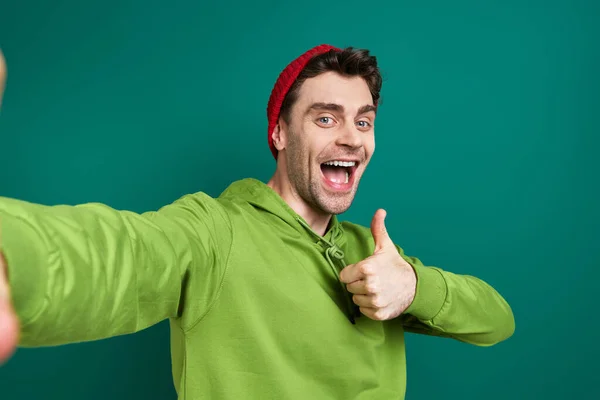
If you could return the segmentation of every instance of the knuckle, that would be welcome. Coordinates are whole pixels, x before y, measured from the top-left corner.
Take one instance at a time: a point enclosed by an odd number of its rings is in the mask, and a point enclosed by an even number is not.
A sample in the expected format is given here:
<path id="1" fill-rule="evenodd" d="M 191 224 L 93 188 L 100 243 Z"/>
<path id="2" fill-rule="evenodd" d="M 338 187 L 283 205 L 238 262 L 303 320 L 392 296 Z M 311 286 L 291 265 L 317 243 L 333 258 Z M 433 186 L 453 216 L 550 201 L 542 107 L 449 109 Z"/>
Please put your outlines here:
<path id="1" fill-rule="evenodd" d="M 378 320 L 384 320 L 386 317 L 386 312 L 382 310 L 377 310 L 374 314 L 375 319 Z"/>
<path id="2" fill-rule="evenodd" d="M 362 263 L 359 267 L 359 271 L 364 274 L 370 274 L 372 271 L 372 266 L 370 263 L 366 262 L 364 263 Z"/>
<path id="3" fill-rule="evenodd" d="M 372 300 L 374 307 L 379 308 L 384 306 L 384 299 L 379 295 L 375 295 Z"/>
<path id="4" fill-rule="evenodd" d="M 365 288 L 369 293 L 374 294 L 379 293 L 380 289 L 379 281 L 373 277 L 366 279 Z"/>
<path id="5" fill-rule="evenodd" d="M 371 294 L 377 293 L 377 288 L 378 290 L 376 283 L 372 282 L 367 282 L 365 286 L 365 288 L 368 293 L 373 293 Z"/>

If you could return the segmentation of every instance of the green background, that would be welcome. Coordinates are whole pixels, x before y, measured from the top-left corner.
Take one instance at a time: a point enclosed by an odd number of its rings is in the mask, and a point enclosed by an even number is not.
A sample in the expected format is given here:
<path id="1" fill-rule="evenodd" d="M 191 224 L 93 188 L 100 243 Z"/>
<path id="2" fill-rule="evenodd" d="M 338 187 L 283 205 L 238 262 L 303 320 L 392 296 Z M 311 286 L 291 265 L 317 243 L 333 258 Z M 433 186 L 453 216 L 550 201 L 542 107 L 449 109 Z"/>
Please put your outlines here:
<path id="1" fill-rule="evenodd" d="M 142 212 L 169 203 L 184 193 L 202 191 L 217 196 L 231 181 L 249 176 L 267 180 L 275 167 L 266 143 L 266 102 L 279 71 L 302 51 L 321 43 L 369 48 L 378 57 L 385 79 L 377 125 L 377 150 L 352 208 L 342 218 L 367 225 L 377 207 L 388 209 L 387 226 L 394 240 L 427 264 L 481 277 L 497 288 L 512 305 L 516 318 L 516 333 L 509 341 L 488 349 L 437 338 L 408 335 L 408 399 L 533 399 L 598 398 L 599 321 L 593 302 L 598 294 L 600 225 L 600 76 L 600 1 L 401 1 L 373 2 L 341 0 L 290 2 L 271 1 L 210 4 L 200 1 L 113 0 L 109 1 L 0 1 L 0 44 L 8 60 L 9 79 L 0 122 L 0 195 L 48 204 L 100 201 L 117 208 Z M 168 324 L 164 322 L 137 334 L 97 342 L 38 349 L 19 349 L 13 359 L 0 369 L 0 399 L 175 399 L 170 369 Z"/>

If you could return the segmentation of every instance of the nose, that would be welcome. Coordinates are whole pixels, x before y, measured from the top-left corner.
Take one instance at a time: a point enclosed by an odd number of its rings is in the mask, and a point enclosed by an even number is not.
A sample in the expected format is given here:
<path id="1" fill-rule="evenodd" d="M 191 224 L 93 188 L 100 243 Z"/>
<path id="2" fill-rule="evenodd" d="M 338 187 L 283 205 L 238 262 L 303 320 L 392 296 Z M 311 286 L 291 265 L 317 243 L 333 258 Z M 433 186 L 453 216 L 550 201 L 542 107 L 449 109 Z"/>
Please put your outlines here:
<path id="1" fill-rule="evenodd" d="M 362 133 L 353 125 L 345 126 L 340 129 L 336 142 L 339 146 L 343 146 L 348 147 L 355 149 L 361 147 L 363 143 L 362 142 Z"/>

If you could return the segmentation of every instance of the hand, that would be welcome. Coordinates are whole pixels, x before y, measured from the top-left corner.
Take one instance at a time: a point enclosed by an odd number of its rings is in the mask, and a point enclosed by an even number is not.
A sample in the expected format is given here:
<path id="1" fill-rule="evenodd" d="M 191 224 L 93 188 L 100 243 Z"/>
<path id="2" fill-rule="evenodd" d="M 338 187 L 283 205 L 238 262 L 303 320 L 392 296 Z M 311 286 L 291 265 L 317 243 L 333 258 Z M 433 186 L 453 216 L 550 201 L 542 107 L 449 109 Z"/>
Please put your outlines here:
<path id="1" fill-rule="evenodd" d="M 6 66 L 3 55 L 2 51 L 0 49 L 0 104 L 1 106 L 4 88 L 6 79 Z"/>
<path id="2" fill-rule="evenodd" d="M 348 265 L 341 271 L 340 276 L 341 281 L 347 284 L 348 291 L 354 294 L 353 299 L 354 303 L 359 306 L 361 313 L 374 320 L 386 320 L 395 318 L 407 309 L 414 299 L 416 288 L 416 276 L 412 266 L 403 259 L 388 234 L 384 222 L 386 214 L 385 210 L 378 210 L 374 215 L 371 225 L 371 229 L 375 244 L 374 254 L 355 264 Z"/>
<path id="3" fill-rule="evenodd" d="M 0 364 L 4 363 L 14 352 L 18 341 L 19 327 L 18 320 L 12 306 L 10 298 L 10 289 L 8 284 L 7 267 L 7 263 L 1 251 L 0 253 Z M 1 229 L 0 231 L 0 250 L 2 242 Z"/>
<path id="4" fill-rule="evenodd" d="M 0 364 L 7 360 L 14 352 L 18 339 L 18 321 L 10 301 L 10 292 L 8 282 L 6 260 L 0 251 Z M 2 53 L 0 50 L 0 106 L 6 77 L 6 67 Z M 2 243 L 0 230 L 0 250 Z"/>

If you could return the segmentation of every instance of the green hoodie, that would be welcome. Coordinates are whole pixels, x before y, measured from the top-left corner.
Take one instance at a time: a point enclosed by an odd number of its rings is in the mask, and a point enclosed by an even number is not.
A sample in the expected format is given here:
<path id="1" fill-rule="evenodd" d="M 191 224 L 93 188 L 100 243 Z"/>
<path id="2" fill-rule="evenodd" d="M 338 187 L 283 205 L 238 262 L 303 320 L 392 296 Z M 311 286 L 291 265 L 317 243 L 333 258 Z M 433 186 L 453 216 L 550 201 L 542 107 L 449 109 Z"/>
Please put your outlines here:
<path id="1" fill-rule="evenodd" d="M 405 394 L 406 378 L 404 331 L 449 337 L 479 346 L 490 346 L 513 335 L 514 321 L 510 306 L 492 287 L 475 277 L 454 274 L 435 267 L 424 266 L 417 258 L 407 257 L 399 246 L 400 255 L 417 271 L 416 298 L 402 316 L 382 323 L 359 314 L 338 275 L 343 267 L 373 255 L 374 242 L 369 228 L 333 219 L 326 234 L 322 238 L 267 185 L 251 178 L 235 182 L 216 199 L 203 193 L 189 194 L 157 211 L 138 214 L 94 203 L 71 206 L 46 206 L 0 197 L 0 212 L 3 244 L 15 309 L 22 322 L 21 347 L 45 346 L 101 339 L 139 331 L 168 318 L 170 322 L 174 383 L 180 399 L 403 399 Z"/>

